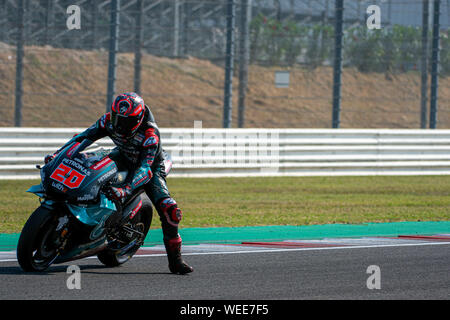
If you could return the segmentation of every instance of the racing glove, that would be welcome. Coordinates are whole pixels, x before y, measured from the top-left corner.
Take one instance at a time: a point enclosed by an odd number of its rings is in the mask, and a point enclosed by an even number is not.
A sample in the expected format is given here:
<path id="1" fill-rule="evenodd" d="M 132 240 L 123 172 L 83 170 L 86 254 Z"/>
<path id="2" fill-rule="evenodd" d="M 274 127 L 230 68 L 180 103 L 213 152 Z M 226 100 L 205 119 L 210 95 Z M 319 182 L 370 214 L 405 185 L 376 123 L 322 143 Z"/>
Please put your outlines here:
<path id="1" fill-rule="evenodd" d="M 131 195 L 132 191 L 130 186 L 128 185 L 126 185 L 122 187 L 112 187 L 108 188 L 106 193 L 108 197 L 109 197 L 114 200 L 119 201 L 121 201 L 130 195 Z"/>
<path id="2" fill-rule="evenodd" d="M 46 155 L 44 159 L 44 163 L 47 164 L 54 159 L 57 155 L 58 154 L 50 154 L 52 155 L 48 154 L 50 155 Z"/>

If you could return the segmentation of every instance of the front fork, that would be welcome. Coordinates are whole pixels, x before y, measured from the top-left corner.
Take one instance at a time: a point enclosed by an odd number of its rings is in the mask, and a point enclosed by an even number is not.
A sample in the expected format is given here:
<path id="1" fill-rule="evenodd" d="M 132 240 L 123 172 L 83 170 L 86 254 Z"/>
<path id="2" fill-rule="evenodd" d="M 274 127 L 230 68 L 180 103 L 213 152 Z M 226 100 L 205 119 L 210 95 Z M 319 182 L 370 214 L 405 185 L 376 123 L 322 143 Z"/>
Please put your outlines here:
<path id="1" fill-rule="evenodd" d="M 57 256 L 61 255 L 62 252 L 67 244 L 70 235 L 69 222 L 70 224 L 69 212 L 61 216 L 57 217 L 57 224 L 51 239 L 54 246 L 56 248 Z M 40 205 L 44 207 L 49 210 L 53 213 L 64 209 L 59 208 L 58 204 L 51 200 L 43 199 L 42 200 Z"/>

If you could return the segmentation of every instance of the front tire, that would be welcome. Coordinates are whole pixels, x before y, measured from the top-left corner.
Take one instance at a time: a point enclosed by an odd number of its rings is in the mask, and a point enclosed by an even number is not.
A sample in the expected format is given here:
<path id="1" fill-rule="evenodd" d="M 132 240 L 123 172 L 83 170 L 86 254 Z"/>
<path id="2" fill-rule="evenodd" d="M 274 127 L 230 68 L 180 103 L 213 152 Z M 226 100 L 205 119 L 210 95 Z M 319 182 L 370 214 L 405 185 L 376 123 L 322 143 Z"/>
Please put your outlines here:
<path id="1" fill-rule="evenodd" d="M 17 257 L 20 267 L 26 272 L 40 272 L 45 270 L 54 262 L 58 255 L 57 248 L 54 247 L 52 239 L 57 225 L 57 221 L 51 210 L 43 207 L 38 207 L 29 218 L 23 228 L 18 242 L 17 251 Z"/>

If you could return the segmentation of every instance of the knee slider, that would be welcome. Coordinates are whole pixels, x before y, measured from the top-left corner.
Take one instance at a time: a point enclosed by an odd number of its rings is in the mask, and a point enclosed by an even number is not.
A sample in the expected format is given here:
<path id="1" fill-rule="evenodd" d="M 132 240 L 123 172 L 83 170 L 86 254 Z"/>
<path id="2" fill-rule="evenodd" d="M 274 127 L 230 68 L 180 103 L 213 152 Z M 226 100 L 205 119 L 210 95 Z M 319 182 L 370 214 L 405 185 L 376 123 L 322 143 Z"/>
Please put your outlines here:
<path id="1" fill-rule="evenodd" d="M 178 225 L 182 218 L 182 213 L 180 208 L 178 208 L 177 204 L 173 198 L 168 198 L 164 199 L 160 202 L 159 207 L 160 212 L 164 215 L 168 223 L 174 226 L 178 226 Z"/>

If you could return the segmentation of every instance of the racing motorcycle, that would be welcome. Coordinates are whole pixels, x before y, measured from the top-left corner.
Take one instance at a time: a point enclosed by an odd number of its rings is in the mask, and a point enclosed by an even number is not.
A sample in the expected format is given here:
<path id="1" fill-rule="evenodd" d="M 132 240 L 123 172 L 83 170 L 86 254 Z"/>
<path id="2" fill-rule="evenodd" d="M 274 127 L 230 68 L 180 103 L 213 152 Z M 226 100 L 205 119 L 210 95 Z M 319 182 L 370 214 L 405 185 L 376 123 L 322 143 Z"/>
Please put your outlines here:
<path id="1" fill-rule="evenodd" d="M 17 259 L 22 269 L 28 272 L 44 271 L 51 265 L 97 255 L 98 259 L 108 267 L 118 266 L 130 260 L 144 242 L 152 221 L 152 206 L 150 200 L 139 190 L 121 202 L 109 199 L 107 190 L 112 186 L 122 184 L 125 180 L 128 172 L 119 169 L 114 159 L 118 152 L 115 148 L 112 152 L 101 149 L 93 152 L 83 151 L 93 142 L 87 139 L 80 143 L 74 142 L 59 152 L 54 159 L 42 167 L 37 166 L 40 171 L 41 183 L 31 187 L 28 191 L 40 197 L 40 205 L 31 215 L 24 226 L 19 239 L 17 249 Z M 169 155 L 165 152 L 165 165 L 167 175 L 171 167 L 171 160 Z"/>

